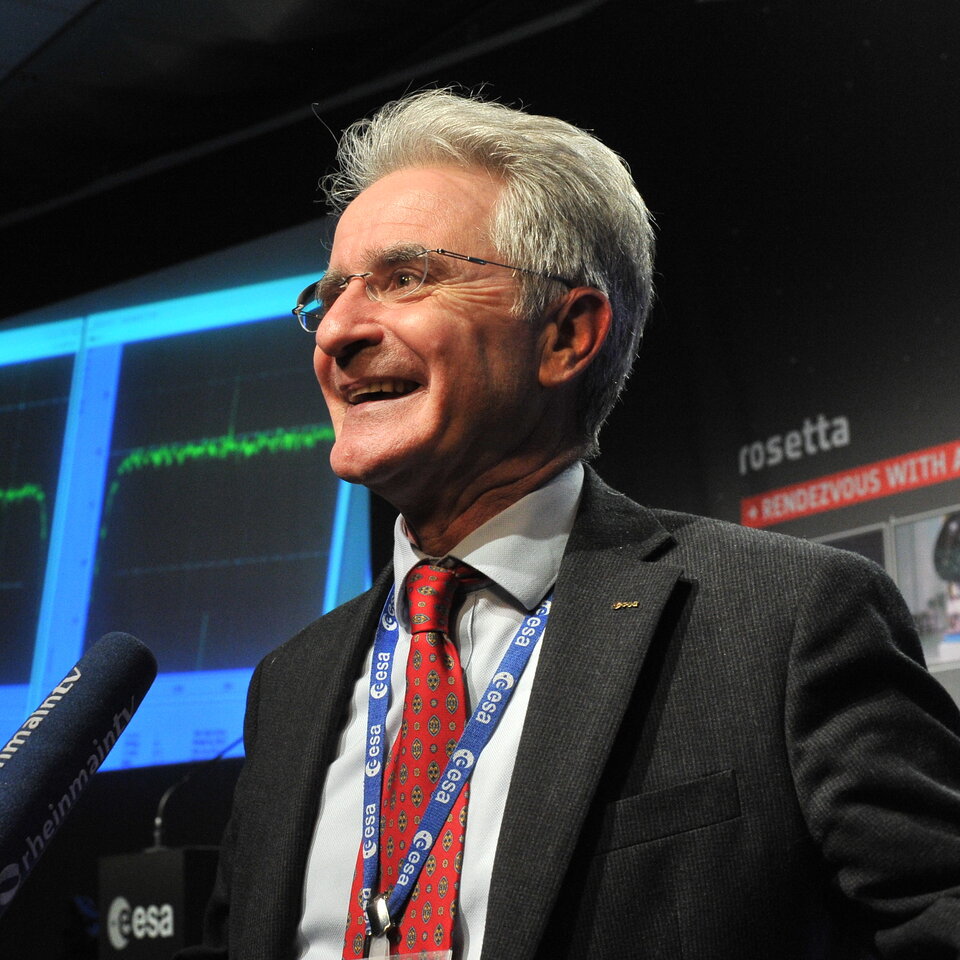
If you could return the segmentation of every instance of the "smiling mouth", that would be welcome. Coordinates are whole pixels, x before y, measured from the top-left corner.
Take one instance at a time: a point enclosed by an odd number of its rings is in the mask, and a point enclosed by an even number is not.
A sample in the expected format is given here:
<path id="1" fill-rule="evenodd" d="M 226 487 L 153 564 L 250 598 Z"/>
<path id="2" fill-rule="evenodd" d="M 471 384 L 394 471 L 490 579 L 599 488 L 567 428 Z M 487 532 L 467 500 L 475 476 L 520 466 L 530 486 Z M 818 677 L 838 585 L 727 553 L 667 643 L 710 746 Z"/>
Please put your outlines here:
<path id="1" fill-rule="evenodd" d="M 420 385 L 415 382 L 407 380 L 386 379 L 374 381 L 353 388 L 346 393 L 346 401 L 352 405 L 394 399 L 404 396 L 416 390 Z"/>

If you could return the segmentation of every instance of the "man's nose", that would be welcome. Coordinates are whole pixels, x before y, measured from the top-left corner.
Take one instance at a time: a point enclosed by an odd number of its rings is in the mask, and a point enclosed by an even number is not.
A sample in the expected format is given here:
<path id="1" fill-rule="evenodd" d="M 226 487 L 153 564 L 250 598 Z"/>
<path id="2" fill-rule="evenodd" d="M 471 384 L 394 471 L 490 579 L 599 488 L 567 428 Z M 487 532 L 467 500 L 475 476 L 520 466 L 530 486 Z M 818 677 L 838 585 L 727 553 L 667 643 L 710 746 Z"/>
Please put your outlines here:
<path id="1" fill-rule="evenodd" d="M 381 305 L 369 297 L 366 286 L 366 278 L 370 274 L 355 274 L 344 278 L 344 288 L 334 303 L 325 314 L 315 334 L 316 345 L 321 351 L 340 361 L 347 360 L 354 354 L 365 347 L 379 342 L 382 337 L 382 329 L 376 319 L 377 308 Z M 352 280 L 360 280 L 360 284 L 353 284 Z"/>

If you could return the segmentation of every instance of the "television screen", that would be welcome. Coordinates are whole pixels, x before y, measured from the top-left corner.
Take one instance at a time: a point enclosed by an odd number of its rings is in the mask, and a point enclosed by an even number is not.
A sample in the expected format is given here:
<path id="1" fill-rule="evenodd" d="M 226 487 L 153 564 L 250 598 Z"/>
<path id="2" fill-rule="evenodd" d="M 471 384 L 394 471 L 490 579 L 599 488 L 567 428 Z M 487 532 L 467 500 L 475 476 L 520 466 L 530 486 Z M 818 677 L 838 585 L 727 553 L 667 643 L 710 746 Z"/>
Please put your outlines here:
<path id="1" fill-rule="evenodd" d="M 286 277 L 0 330 L 0 746 L 90 646 L 109 631 L 120 630 L 139 636 L 155 653 L 161 673 L 103 769 L 200 760 L 214 755 L 240 737 L 246 689 L 252 669 L 263 655 L 312 619 L 370 585 L 367 491 L 338 481 L 327 464 L 332 431 L 311 367 L 312 342 L 289 314 L 290 300 L 314 275 Z"/>

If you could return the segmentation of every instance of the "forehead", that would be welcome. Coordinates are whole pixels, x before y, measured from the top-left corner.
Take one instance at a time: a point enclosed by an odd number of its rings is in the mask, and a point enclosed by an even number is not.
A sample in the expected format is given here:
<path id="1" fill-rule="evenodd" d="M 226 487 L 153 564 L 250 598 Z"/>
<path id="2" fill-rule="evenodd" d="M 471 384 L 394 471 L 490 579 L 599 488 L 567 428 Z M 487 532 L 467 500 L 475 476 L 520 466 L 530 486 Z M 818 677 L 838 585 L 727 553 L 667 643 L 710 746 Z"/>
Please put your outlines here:
<path id="1" fill-rule="evenodd" d="M 331 265 L 357 264 L 371 256 L 372 252 L 410 243 L 430 248 L 445 247 L 478 256 L 495 254 L 489 238 L 489 226 L 502 186 L 484 171 L 440 167 L 403 170 L 392 173 L 377 181 L 355 198 L 342 214 L 336 230 L 331 256 Z"/>

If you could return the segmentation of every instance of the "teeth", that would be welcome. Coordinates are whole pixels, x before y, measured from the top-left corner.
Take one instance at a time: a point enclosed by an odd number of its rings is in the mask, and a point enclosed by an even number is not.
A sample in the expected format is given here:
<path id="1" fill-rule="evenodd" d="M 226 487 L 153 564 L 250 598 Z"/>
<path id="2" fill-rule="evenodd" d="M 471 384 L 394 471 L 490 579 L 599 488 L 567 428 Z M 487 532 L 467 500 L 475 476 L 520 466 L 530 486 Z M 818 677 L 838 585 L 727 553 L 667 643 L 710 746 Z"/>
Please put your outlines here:
<path id="1" fill-rule="evenodd" d="M 417 384 L 410 381 L 394 379 L 385 379 L 377 381 L 371 381 L 361 387 L 355 388 L 348 393 L 347 400 L 351 403 L 358 403 L 365 397 L 376 394 L 390 394 L 403 395 L 416 389 Z"/>

